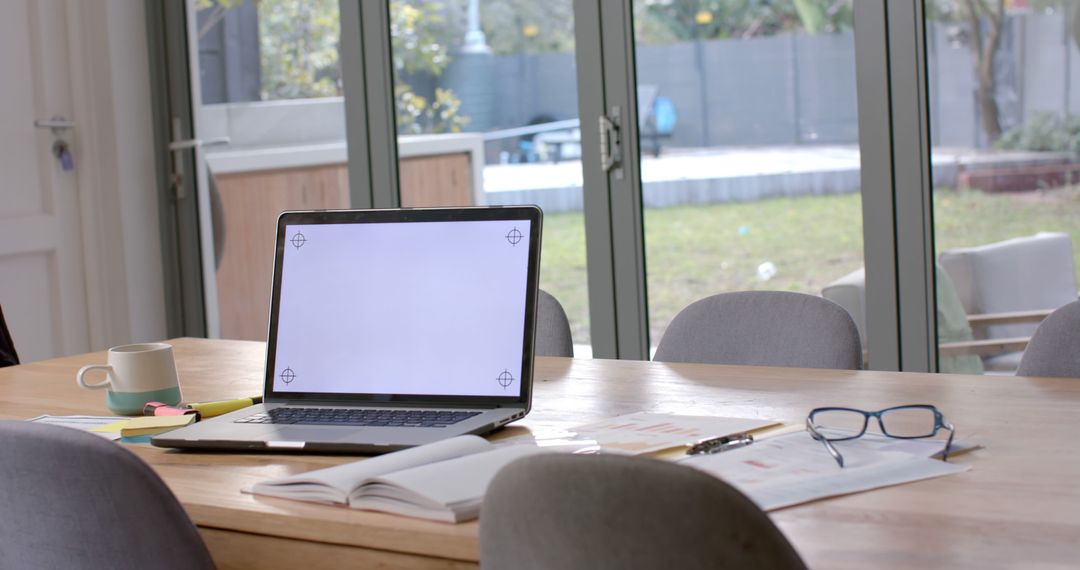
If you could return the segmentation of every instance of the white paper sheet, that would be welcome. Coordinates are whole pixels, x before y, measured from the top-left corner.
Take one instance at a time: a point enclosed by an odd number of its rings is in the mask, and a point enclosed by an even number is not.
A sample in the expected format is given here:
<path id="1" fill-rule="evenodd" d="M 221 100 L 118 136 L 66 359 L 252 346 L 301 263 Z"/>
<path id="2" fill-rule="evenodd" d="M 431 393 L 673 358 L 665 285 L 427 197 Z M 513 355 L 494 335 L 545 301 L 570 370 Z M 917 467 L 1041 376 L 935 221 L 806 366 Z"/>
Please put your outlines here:
<path id="1" fill-rule="evenodd" d="M 509 438 L 495 442 L 498 447 L 513 445 L 529 444 L 557 451 L 561 448 L 571 452 L 589 452 L 581 446 L 594 446 L 602 453 L 643 454 L 668 449 L 691 445 L 702 440 L 749 432 L 780 424 L 776 421 L 742 418 L 734 418 L 710 416 L 689 416 L 640 412 L 611 418 L 575 427 L 563 432 Z"/>
<path id="2" fill-rule="evenodd" d="M 765 510 L 772 510 L 820 499 L 967 471 L 970 466 L 947 463 L 929 458 L 941 450 L 944 442 L 935 440 L 901 440 L 868 434 L 858 439 L 833 443 L 844 456 L 845 468 L 840 468 L 821 442 L 813 439 L 806 431 L 760 440 L 749 446 L 718 454 L 688 457 L 679 463 L 697 468 L 723 479 L 738 488 Z"/>
<path id="3" fill-rule="evenodd" d="M 83 416 L 79 415 L 67 416 L 59 416 L 43 415 L 27 420 L 27 421 L 39 423 L 43 423 L 87 431 L 110 440 L 119 440 L 121 436 L 119 432 L 96 432 L 90 430 L 131 418 L 104 416 Z"/>

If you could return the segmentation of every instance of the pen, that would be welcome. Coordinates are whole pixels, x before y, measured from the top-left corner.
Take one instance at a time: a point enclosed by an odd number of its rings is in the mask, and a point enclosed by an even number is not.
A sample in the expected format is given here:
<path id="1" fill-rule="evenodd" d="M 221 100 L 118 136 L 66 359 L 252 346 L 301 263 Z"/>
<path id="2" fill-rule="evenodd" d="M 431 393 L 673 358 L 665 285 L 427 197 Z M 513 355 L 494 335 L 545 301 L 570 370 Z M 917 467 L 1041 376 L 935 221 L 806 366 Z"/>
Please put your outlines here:
<path id="1" fill-rule="evenodd" d="M 708 439 L 701 441 L 697 443 L 687 450 L 686 455 L 711 454 L 732 450 L 752 444 L 754 440 L 752 434 L 743 433 L 730 436 L 726 436 Z"/>
<path id="2" fill-rule="evenodd" d="M 197 403 L 191 403 L 187 405 L 188 408 L 199 411 L 204 418 L 208 418 L 218 416 L 250 406 L 255 404 L 262 403 L 262 395 L 243 398 L 217 401 Z"/>

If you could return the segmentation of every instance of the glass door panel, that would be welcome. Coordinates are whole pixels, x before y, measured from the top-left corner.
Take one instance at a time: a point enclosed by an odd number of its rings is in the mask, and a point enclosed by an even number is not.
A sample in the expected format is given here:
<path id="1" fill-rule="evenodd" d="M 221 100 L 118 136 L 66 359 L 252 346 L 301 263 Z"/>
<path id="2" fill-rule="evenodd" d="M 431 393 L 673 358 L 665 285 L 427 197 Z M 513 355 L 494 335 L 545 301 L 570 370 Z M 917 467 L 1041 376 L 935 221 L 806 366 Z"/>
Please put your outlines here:
<path id="1" fill-rule="evenodd" d="M 193 58 L 196 137 L 203 146 L 197 150 L 204 267 L 207 321 L 210 336 L 265 341 L 273 262 L 273 237 L 277 214 L 286 209 L 349 208 L 344 102 L 339 55 L 340 27 L 337 0 L 262 0 L 256 1 L 188 0 L 197 27 L 189 36 L 199 53 Z"/>
<path id="2" fill-rule="evenodd" d="M 1074 244 L 1080 236 L 1080 161 L 1076 159 L 1080 138 L 1080 21 L 1075 3 L 994 2 L 983 3 L 929 0 L 925 3 L 928 87 L 933 175 L 934 240 L 937 265 L 938 362 L 940 372 L 1012 374 L 1016 369 L 1026 340 L 1047 311 L 1077 298 L 1077 250 Z"/>
<path id="3" fill-rule="evenodd" d="M 451 206 L 495 204 L 537 204 L 545 211 L 540 287 L 558 298 L 568 314 L 577 357 L 590 355 L 590 340 L 582 189 L 581 138 L 578 111 L 573 8 L 572 1 L 522 2 L 510 0 L 448 0 L 440 1 L 396 0 L 389 2 L 398 141 L 400 202 L 402 206 Z"/>
<path id="4" fill-rule="evenodd" d="M 634 0 L 634 17 L 650 341 L 654 350 L 669 322 L 685 305 L 717 293 L 746 290 L 785 290 L 826 296 L 847 308 L 865 336 L 862 215 L 852 2 L 774 3 Z"/>

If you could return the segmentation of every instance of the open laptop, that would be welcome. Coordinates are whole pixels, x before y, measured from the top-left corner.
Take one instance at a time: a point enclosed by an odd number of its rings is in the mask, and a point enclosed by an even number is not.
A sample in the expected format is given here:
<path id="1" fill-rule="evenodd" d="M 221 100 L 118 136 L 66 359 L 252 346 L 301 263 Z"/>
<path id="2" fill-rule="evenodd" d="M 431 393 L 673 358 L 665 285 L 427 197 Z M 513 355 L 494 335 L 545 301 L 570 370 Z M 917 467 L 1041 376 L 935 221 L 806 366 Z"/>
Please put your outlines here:
<path id="1" fill-rule="evenodd" d="M 285 212 L 279 218 L 265 369 L 264 403 L 153 437 L 152 443 L 160 447 L 378 453 L 419 445 L 456 435 L 485 433 L 524 416 L 530 410 L 542 213 L 536 206 L 503 207 Z"/>

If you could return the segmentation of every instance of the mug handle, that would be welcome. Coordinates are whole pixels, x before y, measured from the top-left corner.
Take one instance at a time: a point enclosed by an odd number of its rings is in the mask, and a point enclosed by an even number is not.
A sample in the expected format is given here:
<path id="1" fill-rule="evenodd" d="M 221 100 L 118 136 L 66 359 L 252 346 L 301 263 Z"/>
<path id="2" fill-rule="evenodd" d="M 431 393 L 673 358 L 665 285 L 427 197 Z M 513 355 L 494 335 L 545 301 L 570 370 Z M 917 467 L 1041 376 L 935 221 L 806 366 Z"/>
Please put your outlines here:
<path id="1" fill-rule="evenodd" d="M 81 368 L 77 374 L 77 381 L 80 386 L 85 389 L 99 389 L 109 387 L 114 373 L 112 365 L 88 365 Z M 105 381 L 95 384 L 87 384 L 84 377 L 87 372 L 96 369 L 105 370 L 107 374 Z"/>

